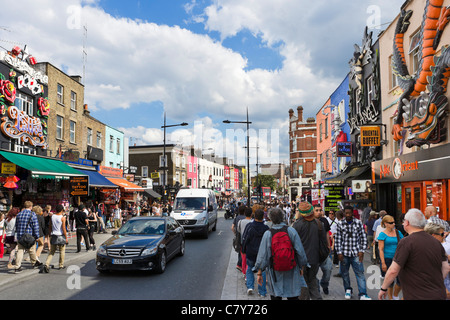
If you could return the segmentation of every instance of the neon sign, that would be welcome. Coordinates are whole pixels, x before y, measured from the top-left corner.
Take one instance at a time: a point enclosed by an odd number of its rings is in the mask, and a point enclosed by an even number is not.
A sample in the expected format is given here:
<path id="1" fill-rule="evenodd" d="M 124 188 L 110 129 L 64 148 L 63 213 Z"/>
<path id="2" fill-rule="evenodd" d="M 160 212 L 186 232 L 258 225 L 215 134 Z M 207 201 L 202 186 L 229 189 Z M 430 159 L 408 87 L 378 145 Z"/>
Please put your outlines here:
<path id="1" fill-rule="evenodd" d="M 39 147 L 46 149 L 48 145 L 46 139 L 44 135 L 42 123 L 40 119 L 36 117 L 29 116 L 25 111 L 20 111 L 16 106 L 10 106 L 7 111 L 8 117 L 3 117 L 1 122 L 0 129 L 4 134 L 12 139 L 19 139 L 23 142 L 27 142 L 34 146 Z"/>

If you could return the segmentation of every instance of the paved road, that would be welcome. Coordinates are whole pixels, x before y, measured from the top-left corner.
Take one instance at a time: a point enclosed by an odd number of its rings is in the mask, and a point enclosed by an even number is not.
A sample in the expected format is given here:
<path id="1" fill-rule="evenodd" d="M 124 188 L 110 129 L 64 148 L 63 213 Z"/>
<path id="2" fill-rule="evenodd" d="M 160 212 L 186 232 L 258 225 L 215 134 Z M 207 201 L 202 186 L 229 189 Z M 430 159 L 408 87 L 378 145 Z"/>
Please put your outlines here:
<path id="1" fill-rule="evenodd" d="M 76 247 L 75 239 L 71 239 L 66 251 L 66 270 L 51 270 L 49 274 L 42 274 L 36 269 L 32 269 L 29 262 L 23 262 L 24 271 L 18 275 L 6 269 L 7 257 L 0 259 L 0 299 L 25 299 L 59 300 L 70 299 L 79 300 L 112 299 L 189 300 L 268 300 L 260 297 L 256 294 L 247 295 L 247 291 L 242 273 L 236 269 L 237 255 L 232 248 L 231 220 L 223 220 L 223 212 L 220 212 L 217 230 L 211 233 L 209 238 L 205 239 L 189 236 L 186 242 L 186 254 L 182 257 L 177 257 L 169 263 L 165 273 L 160 275 L 136 272 L 113 273 L 104 275 L 97 272 L 95 268 L 95 251 L 75 253 Z M 365 263 L 366 277 L 369 289 L 368 294 L 375 300 L 381 280 L 378 274 L 369 261 L 369 257 L 365 254 Z M 323 295 L 324 300 L 344 300 L 344 292 L 341 278 L 331 276 L 329 295 Z M 97 245 L 106 240 L 111 234 L 95 234 Z M 357 299 L 357 288 L 355 279 L 352 271 L 350 272 L 355 293 L 353 299 Z M 59 257 L 57 253 L 52 261 L 55 265 Z M 338 268 L 333 268 L 333 276 L 338 272 Z M 45 260 L 47 255 L 43 254 L 41 260 Z"/>

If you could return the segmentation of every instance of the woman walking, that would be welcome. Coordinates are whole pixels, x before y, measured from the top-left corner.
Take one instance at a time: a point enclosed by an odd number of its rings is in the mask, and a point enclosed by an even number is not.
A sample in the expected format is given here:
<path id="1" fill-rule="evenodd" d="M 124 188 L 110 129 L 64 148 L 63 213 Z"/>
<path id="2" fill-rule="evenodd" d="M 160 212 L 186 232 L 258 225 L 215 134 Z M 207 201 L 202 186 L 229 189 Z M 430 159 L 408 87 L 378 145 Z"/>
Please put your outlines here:
<path id="1" fill-rule="evenodd" d="M 55 253 L 57 248 L 58 248 L 60 252 L 59 265 L 59 269 L 64 269 L 65 249 L 68 242 L 67 238 L 66 217 L 64 214 L 64 210 L 63 206 L 58 204 L 56 207 L 56 212 L 51 217 L 51 241 L 50 239 L 51 246 L 50 251 L 44 266 L 44 272 L 48 273 L 50 268 L 50 264 Z"/>

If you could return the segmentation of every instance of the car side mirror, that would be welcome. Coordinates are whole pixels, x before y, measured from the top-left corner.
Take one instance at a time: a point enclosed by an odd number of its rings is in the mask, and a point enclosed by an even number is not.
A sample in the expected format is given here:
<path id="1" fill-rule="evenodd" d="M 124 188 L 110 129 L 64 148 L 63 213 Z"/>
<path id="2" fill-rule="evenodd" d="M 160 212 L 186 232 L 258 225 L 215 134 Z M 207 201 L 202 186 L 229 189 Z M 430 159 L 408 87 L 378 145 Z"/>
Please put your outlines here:
<path id="1" fill-rule="evenodd" d="M 208 207 L 208 212 L 213 211 L 213 207 L 214 206 L 210 205 Z"/>

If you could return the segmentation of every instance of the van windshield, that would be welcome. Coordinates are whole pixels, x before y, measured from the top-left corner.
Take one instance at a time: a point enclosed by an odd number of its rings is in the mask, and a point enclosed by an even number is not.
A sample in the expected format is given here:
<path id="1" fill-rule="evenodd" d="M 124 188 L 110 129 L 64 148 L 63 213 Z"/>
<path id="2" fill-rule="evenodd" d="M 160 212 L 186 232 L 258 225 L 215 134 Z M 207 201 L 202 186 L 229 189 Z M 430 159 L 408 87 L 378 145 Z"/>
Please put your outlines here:
<path id="1" fill-rule="evenodd" d="M 177 197 L 175 201 L 174 208 L 176 210 L 205 210 L 206 208 L 206 198 L 202 198 L 198 197 L 199 198 L 193 197 L 183 198 Z"/>

